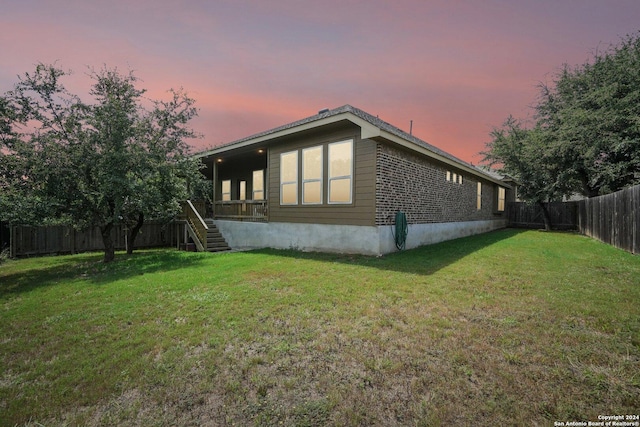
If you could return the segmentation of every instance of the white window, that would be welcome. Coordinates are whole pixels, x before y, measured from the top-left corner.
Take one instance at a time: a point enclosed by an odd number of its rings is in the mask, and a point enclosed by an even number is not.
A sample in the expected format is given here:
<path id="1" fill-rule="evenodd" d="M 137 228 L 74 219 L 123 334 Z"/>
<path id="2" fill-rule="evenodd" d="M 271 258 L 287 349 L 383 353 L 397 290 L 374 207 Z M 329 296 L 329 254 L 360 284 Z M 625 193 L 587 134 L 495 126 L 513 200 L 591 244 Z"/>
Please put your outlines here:
<path id="1" fill-rule="evenodd" d="M 323 157 L 323 146 L 316 147 L 308 148 L 302 150 L 302 204 L 322 204 Z"/>
<path id="2" fill-rule="evenodd" d="M 252 193 L 252 200 L 264 200 L 264 170 L 257 170 L 253 172 Z"/>
<path id="3" fill-rule="evenodd" d="M 353 140 L 349 140 L 328 144 L 328 202 L 331 204 L 347 204 L 352 202 L 353 161 Z"/>
<path id="4" fill-rule="evenodd" d="M 451 181 L 451 173 L 452 172 L 448 171 L 446 173 L 446 179 L 447 181 Z"/>
<path id="5" fill-rule="evenodd" d="M 479 182 L 477 184 L 477 208 L 479 211 L 482 207 L 482 184 L 483 183 Z"/>
<path id="6" fill-rule="evenodd" d="M 458 175 L 458 183 L 462 185 L 463 183 L 463 179 L 462 175 Z"/>
<path id="7" fill-rule="evenodd" d="M 280 201 L 281 205 L 296 205 L 298 202 L 298 151 L 291 151 L 293 152 L 282 153 L 280 156 Z"/>
<path id="8" fill-rule="evenodd" d="M 221 201 L 230 201 L 231 199 L 231 180 L 223 180 L 222 183 L 222 193 L 221 191 L 222 197 Z"/>
<path id="9" fill-rule="evenodd" d="M 505 210 L 505 188 L 501 187 L 498 187 L 498 211 L 501 212 Z"/>

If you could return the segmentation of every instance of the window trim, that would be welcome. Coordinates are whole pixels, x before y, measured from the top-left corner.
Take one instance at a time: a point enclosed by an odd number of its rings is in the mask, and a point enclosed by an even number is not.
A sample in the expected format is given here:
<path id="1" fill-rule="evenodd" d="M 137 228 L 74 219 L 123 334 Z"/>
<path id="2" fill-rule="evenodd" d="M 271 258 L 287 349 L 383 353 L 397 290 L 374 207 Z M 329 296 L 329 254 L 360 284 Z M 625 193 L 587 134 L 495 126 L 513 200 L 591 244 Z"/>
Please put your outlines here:
<path id="1" fill-rule="evenodd" d="M 319 145 L 317 146 L 309 147 L 302 149 L 301 170 L 300 176 L 302 184 L 302 205 L 322 205 L 324 201 L 323 192 L 324 194 L 324 187 L 323 183 L 324 173 L 324 145 Z M 314 178 L 310 179 L 305 179 L 305 152 L 308 152 L 312 150 L 319 150 L 320 154 L 320 165 L 319 169 L 320 173 L 319 177 Z M 319 196 L 319 200 L 310 202 L 305 201 L 305 184 L 310 183 L 314 183 L 319 181 L 320 187 Z"/>
<path id="2" fill-rule="evenodd" d="M 355 160 L 354 157 L 355 145 L 353 139 L 348 139 L 346 140 L 338 141 L 327 144 L 327 169 L 328 173 L 327 182 L 327 204 L 332 205 L 344 205 L 353 204 L 354 188 L 353 189 L 354 181 L 354 164 Z M 349 175 L 332 176 L 331 147 L 335 145 L 350 143 L 350 171 Z M 332 201 L 331 196 L 332 182 L 340 180 L 349 179 L 349 201 Z"/>
<path id="3" fill-rule="evenodd" d="M 298 197 L 299 165 L 298 166 L 299 159 L 298 150 L 295 150 L 286 152 L 280 154 L 280 206 L 293 206 L 298 205 Z M 283 181 L 283 158 L 288 155 L 295 155 L 295 174 L 294 172 L 295 180 L 293 181 Z M 295 201 L 291 203 L 283 203 L 283 187 L 286 185 L 290 185 L 295 184 Z"/>

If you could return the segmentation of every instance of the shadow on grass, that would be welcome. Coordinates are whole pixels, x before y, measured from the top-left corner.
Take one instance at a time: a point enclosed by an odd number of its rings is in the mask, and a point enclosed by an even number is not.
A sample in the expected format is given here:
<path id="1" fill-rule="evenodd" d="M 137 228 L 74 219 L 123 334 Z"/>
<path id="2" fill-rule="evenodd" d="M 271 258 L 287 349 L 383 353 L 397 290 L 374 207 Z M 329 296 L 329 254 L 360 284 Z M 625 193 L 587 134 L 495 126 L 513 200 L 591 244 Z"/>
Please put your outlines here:
<path id="1" fill-rule="evenodd" d="M 312 252 L 301 252 L 293 250 L 276 250 L 270 249 L 250 251 L 254 253 L 263 253 L 289 257 L 297 259 L 305 259 L 348 264 L 421 275 L 430 275 L 447 266 L 475 252 L 499 242 L 513 237 L 525 231 L 521 229 L 503 229 L 495 231 L 424 246 L 404 251 L 397 252 L 380 257 Z"/>
<path id="2" fill-rule="evenodd" d="M 102 262 L 103 253 L 96 253 L 57 257 L 50 257 L 50 265 L 6 275 L 2 275 L 0 269 L 0 298 L 13 294 L 25 293 L 37 288 L 59 284 L 74 280 L 82 280 L 97 285 L 101 285 L 119 280 L 150 273 L 171 271 L 197 265 L 201 263 L 204 257 L 173 250 L 152 250 L 150 251 L 138 251 L 130 255 L 119 253 L 113 262 L 106 264 Z"/>
<path id="3" fill-rule="evenodd" d="M 207 253 L 197 254 L 171 250 L 136 251 L 131 257 L 119 252 L 114 262 L 107 264 L 102 263 L 102 253 L 97 253 L 58 257 L 50 257 L 42 266 L 4 275 L 0 268 L 0 298 L 27 292 L 39 288 L 79 280 L 96 285 L 100 285 L 145 274 L 183 269 L 199 265 L 212 255 Z M 369 256 L 267 249 L 246 252 L 246 254 L 263 254 L 286 257 L 294 259 L 305 259 L 331 263 L 340 263 L 421 275 L 429 275 L 477 251 L 517 235 L 524 230 L 506 229 L 484 234 L 458 239 L 378 257 Z M 241 256 L 244 252 L 235 255 Z"/>

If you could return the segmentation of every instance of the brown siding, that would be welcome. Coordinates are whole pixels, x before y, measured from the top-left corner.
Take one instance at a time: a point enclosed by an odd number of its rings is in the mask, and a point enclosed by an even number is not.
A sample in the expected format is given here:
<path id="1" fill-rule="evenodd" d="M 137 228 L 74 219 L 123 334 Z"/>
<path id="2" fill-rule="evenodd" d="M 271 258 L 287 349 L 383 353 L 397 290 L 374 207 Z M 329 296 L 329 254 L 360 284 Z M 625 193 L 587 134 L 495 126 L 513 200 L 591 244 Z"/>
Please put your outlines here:
<path id="1" fill-rule="evenodd" d="M 322 128 L 305 134 L 286 138 L 271 146 L 269 150 L 268 162 L 269 174 L 268 179 L 269 221 L 281 222 L 358 225 L 375 225 L 375 175 L 376 145 L 373 141 L 359 139 L 360 128 L 351 124 L 346 125 L 342 124 Z M 323 205 L 301 205 L 302 198 L 300 176 L 298 186 L 298 198 L 299 204 L 295 206 L 280 206 L 280 153 L 299 150 L 299 175 L 300 175 L 301 149 L 318 145 L 324 145 Z M 354 144 L 354 152 L 353 203 L 346 205 L 327 204 L 328 173 L 327 168 L 327 144 L 340 141 L 353 138 Z"/>
<path id="2" fill-rule="evenodd" d="M 496 219 L 497 192 L 496 185 L 488 181 L 482 181 L 482 208 L 477 210 L 477 185 L 479 178 L 454 169 L 449 166 L 435 163 L 423 157 L 379 143 L 377 149 L 378 161 L 376 171 L 376 225 L 393 225 L 396 212 L 401 211 L 405 213 L 409 224 L 483 220 Z M 445 180 L 447 171 L 463 175 L 463 183 L 459 184 Z"/>

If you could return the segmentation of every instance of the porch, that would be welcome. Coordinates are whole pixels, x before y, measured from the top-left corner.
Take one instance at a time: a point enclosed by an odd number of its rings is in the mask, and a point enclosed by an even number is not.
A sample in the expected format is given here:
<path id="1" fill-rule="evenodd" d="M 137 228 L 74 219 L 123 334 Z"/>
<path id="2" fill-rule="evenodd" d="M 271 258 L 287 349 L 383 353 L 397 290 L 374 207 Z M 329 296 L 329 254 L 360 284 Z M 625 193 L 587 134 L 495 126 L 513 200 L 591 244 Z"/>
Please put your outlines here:
<path id="1" fill-rule="evenodd" d="M 267 166 L 268 152 L 267 147 L 252 147 L 232 150 L 214 155 L 203 156 L 201 160 L 205 166 L 201 172 L 212 182 L 212 202 L 194 201 L 193 204 L 202 217 L 217 220 L 224 220 L 258 222 L 268 222 L 268 197 L 267 188 L 268 170 Z"/>
<path id="2" fill-rule="evenodd" d="M 268 200 L 235 200 L 217 201 L 213 203 L 201 200 L 199 201 L 191 201 L 194 207 L 202 218 L 228 220 L 256 222 L 268 222 Z"/>

